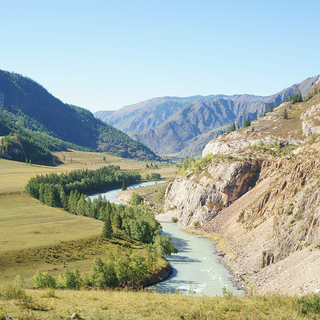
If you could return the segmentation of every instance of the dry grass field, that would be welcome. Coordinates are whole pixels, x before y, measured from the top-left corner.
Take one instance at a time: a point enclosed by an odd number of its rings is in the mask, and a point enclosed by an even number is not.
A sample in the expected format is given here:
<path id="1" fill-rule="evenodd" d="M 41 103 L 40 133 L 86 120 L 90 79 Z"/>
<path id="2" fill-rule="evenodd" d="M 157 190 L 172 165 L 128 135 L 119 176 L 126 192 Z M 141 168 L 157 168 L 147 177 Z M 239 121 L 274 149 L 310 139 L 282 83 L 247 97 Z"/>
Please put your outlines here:
<path id="1" fill-rule="evenodd" d="M 241 320 L 248 319 L 261 320 L 270 319 L 274 320 L 281 319 L 320 319 L 317 311 L 312 309 L 305 311 L 304 304 L 298 303 L 298 298 L 277 295 L 261 296 L 236 297 L 227 293 L 224 297 L 199 297 L 176 294 L 163 294 L 152 292 L 112 291 L 93 290 L 89 291 L 81 290 L 26 290 L 23 299 L 0 300 L 0 305 L 7 314 L 20 320 L 41 319 L 70 319 L 73 313 L 77 313 L 82 319 L 99 320 L 106 319 L 121 320 L 128 319 L 132 320 L 149 319 L 155 320 L 159 319 L 176 320 L 180 319 L 187 320 L 197 319 L 201 320 L 220 319 L 234 319 Z M 5 295 L 6 288 L 1 290 Z M 20 303 L 24 300 L 25 304 Z"/>
<path id="2" fill-rule="evenodd" d="M 0 194 L 6 194 L 19 191 L 23 191 L 25 186 L 30 178 L 40 174 L 68 172 L 77 169 L 97 169 L 102 166 L 110 164 L 114 165 L 118 165 L 124 170 L 138 171 L 143 178 L 146 173 L 160 173 L 162 178 L 169 180 L 175 179 L 176 171 L 176 167 L 162 163 L 158 163 L 158 170 L 151 166 L 149 161 L 149 168 L 146 167 L 146 162 L 131 160 L 133 159 L 126 159 L 106 154 L 93 152 L 84 152 L 71 150 L 67 152 L 59 152 L 54 154 L 59 160 L 60 164 L 55 166 L 50 166 L 30 165 L 25 163 L 0 159 Z"/>

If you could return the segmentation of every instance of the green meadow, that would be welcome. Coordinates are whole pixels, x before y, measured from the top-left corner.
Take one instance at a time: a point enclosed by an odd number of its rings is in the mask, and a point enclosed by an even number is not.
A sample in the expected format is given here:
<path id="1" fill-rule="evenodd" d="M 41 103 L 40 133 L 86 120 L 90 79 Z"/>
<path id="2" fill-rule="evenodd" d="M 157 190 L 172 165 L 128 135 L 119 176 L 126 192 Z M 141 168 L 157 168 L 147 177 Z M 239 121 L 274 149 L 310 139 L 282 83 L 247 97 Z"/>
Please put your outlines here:
<path id="1" fill-rule="evenodd" d="M 145 162 L 137 161 L 100 153 L 75 151 L 55 153 L 58 165 L 54 166 L 42 166 L 0 159 L 0 283 L 8 283 L 13 281 L 17 275 L 23 278 L 28 285 L 32 285 L 32 277 L 37 270 L 46 271 L 56 276 L 66 268 L 70 270 L 76 268 L 81 272 L 89 272 L 95 258 L 100 256 L 103 260 L 108 253 L 115 251 L 119 244 L 123 247 L 145 252 L 140 245 L 129 243 L 122 235 L 110 242 L 101 242 L 100 237 L 103 226 L 102 221 L 80 216 L 73 215 L 61 209 L 44 205 L 24 192 L 24 188 L 30 178 L 40 174 L 67 172 L 77 169 L 96 169 L 107 164 L 120 165 L 121 169 L 138 171 L 143 177 L 146 173 L 157 172 L 167 179 L 174 178 L 175 168 L 164 164 L 158 164 L 158 169 L 147 167 Z M 164 265 L 165 261 L 159 261 L 160 265 Z"/>

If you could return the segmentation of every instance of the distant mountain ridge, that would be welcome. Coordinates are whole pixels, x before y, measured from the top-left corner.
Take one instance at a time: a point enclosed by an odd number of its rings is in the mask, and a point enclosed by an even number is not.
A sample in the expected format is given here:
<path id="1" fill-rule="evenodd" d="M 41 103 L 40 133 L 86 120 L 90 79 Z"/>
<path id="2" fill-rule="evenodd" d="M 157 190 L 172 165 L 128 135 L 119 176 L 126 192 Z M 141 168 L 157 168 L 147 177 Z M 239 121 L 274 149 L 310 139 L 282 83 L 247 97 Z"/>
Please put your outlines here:
<path id="1" fill-rule="evenodd" d="M 229 96 L 223 95 L 195 96 L 185 98 L 171 97 L 154 98 L 134 105 L 124 107 L 119 110 L 112 112 L 98 111 L 94 115 L 98 118 L 127 133 L 131 137 L 145 144 L 156 153 L 160 155 L 191 156 L 199 156 L 205 145 L 216 136 L 217 132 L 227 128 L 234 122 L 241 125 L 245 117 L 255 118 L 272 106 L 279 105 L 281 102 L 299 91 L 305 96 L 320 77 L 318 76 L 307 79 L 300 83 L 285 89 L 278 93 L 267 97 L 245 94 Z"/>
<path id="2" fill-rule="evenodd" d="M 31 135 L 44 143 L 55 140 L 56 147 L 64 142 L 92 150 L 108 152 L 129 158 L 148 159 L 157 159 L 156 155 L 147 147 L 142 143 L 134 140 L 124 133 L 94 117 L 92 113 L 86 109 L 64 103 L 52 95 L 43 87 L 31 79 L 18 74 L 0 70 L 0 93 L 1 91 L 0 113 L 1 119 L 5 119 L 8 121 L 3 126 L 3 131 L 9 131 L 7 123 L 14 123 L 20 130 L 20 134 L 26 134 Z M 16 132 L 15 127 L 11 126 L 10 132 Z M 51 142 L 50 150 L 54 148 Z M 0 136 L 6 133 L 0 132 Z M 42 139 L 38 134 L 41 133 Z"/>

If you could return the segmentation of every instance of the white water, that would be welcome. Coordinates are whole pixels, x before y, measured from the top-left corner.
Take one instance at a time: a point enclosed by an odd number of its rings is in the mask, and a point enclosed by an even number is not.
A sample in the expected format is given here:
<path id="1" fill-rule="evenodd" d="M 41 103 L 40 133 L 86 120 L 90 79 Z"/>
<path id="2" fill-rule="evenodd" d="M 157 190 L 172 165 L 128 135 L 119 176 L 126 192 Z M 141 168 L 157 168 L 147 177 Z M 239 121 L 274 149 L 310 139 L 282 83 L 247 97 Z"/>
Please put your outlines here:
<path id="1" fill-rule="evenodd" d="M 170 292 L 178 291 L 187 294 L 195 295 L 218 296 L 222 296 L 223 288 L 237 295 L 243 295 L 243 291 L 235 288 L 232 284 L 229 271 L 218 261 L 218 257 L 214 251 L 213 242 L 209 239 L 196 236 L 182 231 L 183 226 L 171 223 L 162 223 L 163 232 L 171 237 L 179 251 L 178 254 L 166 258 L 174 270 L 170 278 L 160 283 L 156 286 L 159 291 Z M 111 202 L 118 203 L 114 199 L 121 189 L 117 189 L 100 194 Z M 130 186 L 128 189 L 136 188 L 142 186 L 148 186 L 165 181 L 152 181 Z M 91 200 L 99 195 L 98 194 L 90 196 Z"/>

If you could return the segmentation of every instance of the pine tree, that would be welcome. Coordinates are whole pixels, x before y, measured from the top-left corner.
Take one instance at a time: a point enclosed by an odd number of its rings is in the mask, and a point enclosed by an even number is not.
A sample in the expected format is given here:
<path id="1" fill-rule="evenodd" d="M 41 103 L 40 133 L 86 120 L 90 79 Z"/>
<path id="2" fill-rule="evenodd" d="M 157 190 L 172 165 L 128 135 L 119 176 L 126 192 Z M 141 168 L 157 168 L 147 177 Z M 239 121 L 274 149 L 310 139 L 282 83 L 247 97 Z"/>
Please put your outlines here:
<path id="1" fill-rule="evenodd" d="M 103 229 L 102 234 L 102 238 L 105 239 L 110 239 L 112 236 L 113 231 L 111 221 L 109 216 L 107 216 L 105 220 Z"/>
<path id="2" fill-rule="evenodd" d="M 288 119 L 288 116 L 286 108 L 285 110 L 284 108 L 283 119 Z"/>
<path id="3" fill-rule="evenodd" d="M 45 203 L 44 194 L 45 190 L 45 186 L 43 182 L 40 184 L 39 193 L 39 201 L 44 204 Z"/>
<path id="4" fill-rule="evenodd" d="M 113 217 L 113 225 L 116 229 L 120 229 L 121 227 L 122 222 L 119 213 L 115 213 Z"/>
<path id="5" fill-rule="evenodd" d="M 127 190 L 127 186 L 126 185 L 125 180 L 123 177 L 122 186 L 122 191 Z"/>

